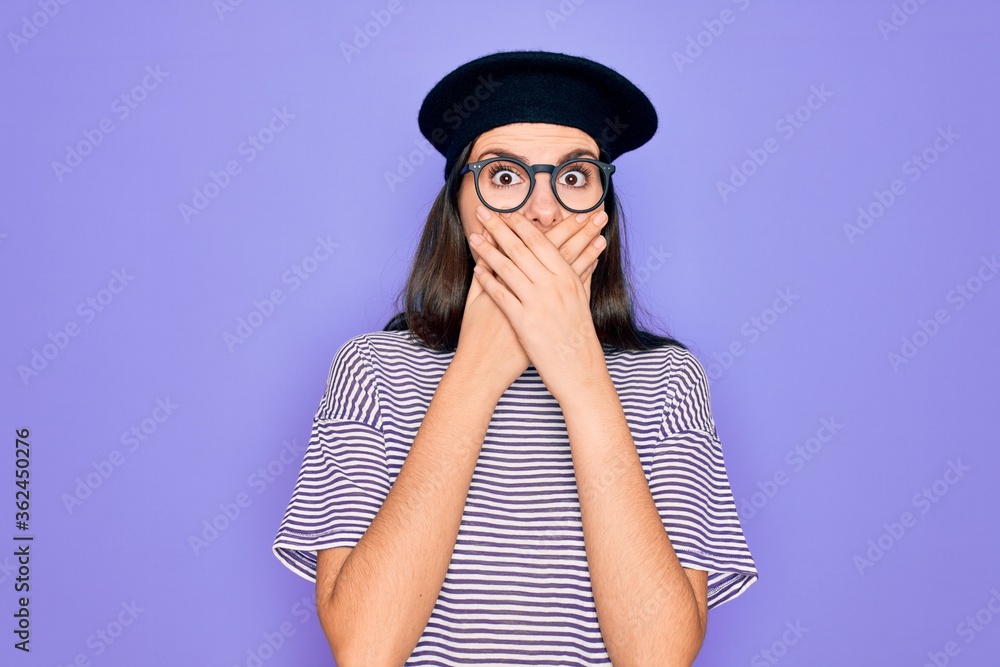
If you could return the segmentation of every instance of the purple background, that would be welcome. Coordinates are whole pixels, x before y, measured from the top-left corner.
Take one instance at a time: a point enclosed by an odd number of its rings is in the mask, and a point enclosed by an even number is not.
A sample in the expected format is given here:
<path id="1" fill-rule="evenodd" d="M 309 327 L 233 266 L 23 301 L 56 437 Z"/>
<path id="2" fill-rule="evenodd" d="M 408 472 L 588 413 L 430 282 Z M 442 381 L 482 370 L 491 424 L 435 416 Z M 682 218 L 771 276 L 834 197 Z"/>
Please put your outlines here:
<path id="1" fill-rule="evenodd" d="M 81 654 L 94 665 L 254 665 L 331 664 L 329 649 L 309 603 L 314 587 L 284 568 L 270 552 L 333 357 L 346 338 L 385 326 L 431 201 L 442 183 L 443 158 L 424 154 L 415 116 L 423 96 L 440 77 L 462 62 L 498 49 L 541 48 L 587 56 L 620 70 L 652 97 L 661 126 L 650 144 L 617 160 L 616 184 L 625 204 L 635 279 L 654 321 L 690 345 L 710 373 L 713 409 L 743 526 L 762 578 L 742 596 L 712 612 L 699 666 L 893 664 L 993 665 L 1000 650 L 1000 568 L 996 506 L 1000 280 L 988 263 L 1000 250 L 996 211 L 1000 8 L 989 1 L 620 3 L 596 0 L 484 3 L 383 2 L 97 3 L 16 0 L 3 7 L 3 219 L 0 230 L 3 325 L 3 461 L 0 541 L 12 545 L 14 430 L 31 429 L 31 656 L 13 650 L 13 549 L 0 546 L 2 663 L 68 666 Z M 283 300 L 239 345 L 224 340 L 275 289 Z M 181 213 L 231 160 L 240 168 L 195 216 Z M 768 158 L 724 199 L 717 186 L 754 153 Z M 292 115 L 258 152 L 240 145 L 272 122 L 274 108 Z M 296 284 L 290 272 L 314 254 L 319 239 L 338 246 Z M 852 235 L 859 211 L 891 198 L 879 217 Z M 80 142 L 91 149 L 72 169 L 56 168 Z M 343 51 L 367 25 L 373 36 L 352 54 Z M 265 646 L 283 626 L 293 633 L 274 651 Z M 771 311 L 780 290 L 788 290 L 792 305 Z M 124 630 L 108 645 L 96 632 Z M 121 440 L 135 426 L 145 440 Z M 927 152 L 923 171 L 911 161 Z"/>

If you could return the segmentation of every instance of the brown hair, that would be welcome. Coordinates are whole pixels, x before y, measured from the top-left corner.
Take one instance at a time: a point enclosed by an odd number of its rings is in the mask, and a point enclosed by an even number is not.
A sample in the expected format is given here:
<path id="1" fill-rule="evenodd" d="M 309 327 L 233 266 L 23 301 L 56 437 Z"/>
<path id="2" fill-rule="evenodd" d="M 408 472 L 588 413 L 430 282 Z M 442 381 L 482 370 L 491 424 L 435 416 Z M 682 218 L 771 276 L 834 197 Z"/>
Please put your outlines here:
<path id="1" fill-rule="evenodd" d="M 457 347 L 466 300 L 472 279 L 475 262 L 468 245 L 458 211 L 458 175 L 468 158 L 473 143 L 469 143 L 459 156 L 430 209 L 404 291 L 396 300 L 397 307 L 405 293 L 405 307 L 386 323 L 383 331 L 410 330 L 430 349 L 453 352 Z M 627 250 L 620 233 L 625 221 L 619 213 L 620 205 L 611 182 L 604 204 L 609 219 L 602 232 L 608 243 L 591 278 L 591 311 L 596 333 L 606 351 L 645 350 L 671 345 L 687 349 L 679 340 L 641 329 L 637 326 L 633 308 L 633 291 L 623 272 L 628 265 Z"/>

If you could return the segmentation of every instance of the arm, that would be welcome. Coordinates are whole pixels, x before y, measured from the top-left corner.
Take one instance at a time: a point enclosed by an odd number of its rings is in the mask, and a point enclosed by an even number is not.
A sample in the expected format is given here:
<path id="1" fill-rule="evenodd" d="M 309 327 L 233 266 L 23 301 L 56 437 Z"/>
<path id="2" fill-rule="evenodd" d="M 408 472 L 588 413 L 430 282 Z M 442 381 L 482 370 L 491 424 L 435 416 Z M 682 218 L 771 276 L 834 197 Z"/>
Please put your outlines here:
<path id="1" fill-rule="evenodd" d="M 402 665 L 413 651 L 436 603 L 453 552 L 473 472 L 494 409 L 501 394 L 475 381 L 476 370 L 456 356 L 441 380 L 397 479 L 370 525 L 345 560 L 335 580 L 327 583 L 327 590 L 317 590 L 318 615 L 335 658 L 341 667 Z"/>
<path id="2" fill-rule="evenodd" d="M 705 635 L 707 619 L 707 572 L 682 568 L 655 505 L 619 399 L 606 366 L 600 363 L 591 376 L 599 379 L 571 397 L 560 398 L 570 442 L 580 500 L 586 550 L 599 622 L 612 663 L 617 666 L 661 664 L 690 666 L 699 651 Z"/>

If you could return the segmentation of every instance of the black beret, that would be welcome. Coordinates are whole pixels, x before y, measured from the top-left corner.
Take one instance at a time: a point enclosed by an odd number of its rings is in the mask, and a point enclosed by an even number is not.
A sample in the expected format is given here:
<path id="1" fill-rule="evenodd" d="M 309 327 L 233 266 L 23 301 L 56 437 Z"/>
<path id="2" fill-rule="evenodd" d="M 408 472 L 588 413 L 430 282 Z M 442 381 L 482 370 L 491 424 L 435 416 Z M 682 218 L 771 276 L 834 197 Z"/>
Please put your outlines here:
<path id="1" fill-rule="evenodd" d="M 657 130 L 657 115 L 648 97 L 630 81 L 609 67 L 585 58 L 547 51 L 511 51 L 491 54 L 463 64 L 440 80 L 425 97 L 418 115 L 420 132 L 446 158 L 445 173 L 446 179 L 460 152 L 481 133 L 511 123 L 528 122 L 549 123 L 578 128 L 591 136 L 611 160 L 646 143 Z"/>

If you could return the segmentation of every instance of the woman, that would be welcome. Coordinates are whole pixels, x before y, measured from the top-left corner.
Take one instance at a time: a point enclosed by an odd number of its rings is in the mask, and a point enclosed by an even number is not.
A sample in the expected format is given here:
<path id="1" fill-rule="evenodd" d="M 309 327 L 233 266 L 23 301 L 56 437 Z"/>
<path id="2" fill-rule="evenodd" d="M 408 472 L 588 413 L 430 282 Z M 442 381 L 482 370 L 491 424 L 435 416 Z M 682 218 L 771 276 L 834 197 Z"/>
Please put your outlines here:
<path id="1" fill-rule="evenodd" d="M 381 331 L 350 338 L 336 354 L 297 483 L 274 544 L 274 553 L 292 570 L 315 583 L 319 618 L 339 665 L 461 664 L 616 665 L 691 664 L 704 640 L 708 609 L 741 594 L 758 576 L 742 533 L 710 409 L 707 376 L 695 357 L 678 342 L 636 328 L 623 263 L 612 159 L 647 142 L 656 130 L 656 110 L 641 91 L 616 71 L 584 58 L 536 51 L 496 53 L 467 63 L 446 76 L 427 94 L 418 117 L 421 131 L 445 157 L 445 185 L 431 208 L 407 285 L 405 308 Z"/>

